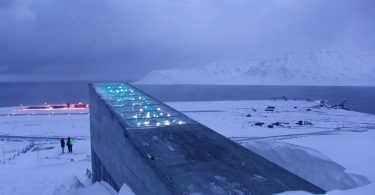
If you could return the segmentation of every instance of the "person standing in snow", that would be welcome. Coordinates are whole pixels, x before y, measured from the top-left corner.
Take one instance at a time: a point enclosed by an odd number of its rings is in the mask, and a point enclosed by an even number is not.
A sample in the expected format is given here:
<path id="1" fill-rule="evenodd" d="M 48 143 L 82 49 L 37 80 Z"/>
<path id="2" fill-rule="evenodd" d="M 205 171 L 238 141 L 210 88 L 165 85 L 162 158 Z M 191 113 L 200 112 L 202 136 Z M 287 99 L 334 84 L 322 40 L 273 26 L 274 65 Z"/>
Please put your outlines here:
<path id="1" fill-rule="evenodd" d="M 65 143 L 64 138 L 61 138 L 61 142 L 62 154 L 64 154 Z"/>
<path id="2" fill-rule="evenodd" d="M 72 153 L 72 149 L 73 145 L 74 142 L 72 138 L 70 140 L 70 153 Z"/>
<path id="3" fill-rule="evenodd" d="M 73 139 L 70 137 L 68 137 L 67 140 L 67 144 L 66 144 L 68 148 L 68 153 L 72 153 Z"/>

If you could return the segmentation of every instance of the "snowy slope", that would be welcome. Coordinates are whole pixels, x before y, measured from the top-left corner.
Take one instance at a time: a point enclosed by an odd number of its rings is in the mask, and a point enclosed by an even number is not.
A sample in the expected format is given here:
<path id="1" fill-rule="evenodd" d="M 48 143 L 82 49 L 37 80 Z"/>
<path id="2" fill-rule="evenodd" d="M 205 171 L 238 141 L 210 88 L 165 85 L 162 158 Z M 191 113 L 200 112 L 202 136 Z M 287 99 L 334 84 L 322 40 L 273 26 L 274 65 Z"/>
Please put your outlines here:
<path id="1" fill-rule="evenodd" d="M 154 71 L 135 83 L 142 84 L 228 84 L 251 85 L 328 85 L 339 86 L 343 85 L 354 86 L 371 86 L 375 85 L 375 52 L 357 52 L 342 50 L 332 50 L 327 49 L 323 50 L 317 50 L 306 52 L 300 52 L 288 53 L 282 56 L 261 60 L 253 60 L 242 63 L 230 63 L 210 65 L 200 67 L 189 70 L 174 69 L 160 70 Z"/>
<path id="2" fill-rule="evenodd" d="M 234 83 L 230 83 L 232 80 L 232 78 L 237 78 L 246 73 L 250 68 L 252 66 L 260 62 L 260 59 L 248 59 L 248 60 L 232 63 L 227 63 L 217 62 L 203 66 L 198 67 L 191 69 L 175 69 L 157 70 L 153 71 L 144 78 L 136 82 L 138 84 L 208 84 L 225 83 L 236 84 Z"/>
<path id="3" fill-rule="evenodd" d="M 299 84 L 310 85 L 375 85 L 375 54 L 355 52 L 351 52 L 336 50 L 319 50 L 321 51 L 316 51 L 300 53 L 289 53 L 283 56 L 263 61 L 255 66 L 251 67 L 242 77 L 247 83 L 258 84 L 276 84 L 295 85 Z"/>
<path id="4" fill-rule="evenodd" d="M 248 141 L 243 144 L 244 146 L 284 168 L 290 171 L 327 191 L 338 189 L 349 189 L 368 184 L 370 183 L 367 178 L 363 176 L 346 172 L 345 168 L 341 165 L 331 160 L 320 152 L 316 150 L 309 148 L 281 142 L 269 141 Z"/>
<path id="5" fill-rule="evenodd" d="M 168 103 L 177 110 L 184 110 L 188 116 L 241 144 L 311 182 L 316 184 L 325 189 L 330 190 L 326 195 L 347 194 L 366 195 L 375 193 L 375 155 L 372 150 L 375 146 L 375 125 L 374 121 L 375 115 L 337 109 L 320 108 L 315 106 L 318 102 L 292 101 L 272 101 L 255 100 L 251 101 L 225 101 L 193 102 L 182 102 Z M 314 124 L 300 126 L 295 123 L 299 120 L 308 121 Z M 263 110 L 268 106 L 276 106 L 275 112 L 268 112 Z M 279 121 L 283 125 L 270 128 L 266 126 Z M 303 192 L 287 193 L 281 194 L 289 195 L 312 194 Z M 262 127 L 254 125 L 258 122 L 266 123 Z M 367 184 L 367 179 L 372 183 L 362 186 L 360 185 Z M 332 190 L 333 189 L 348 189 L 346 190 Z M 309 107 L 312 111 L 306 111 Z M 358 186 L 352 189 L 347 188 Z M 248 113 L 252 116 L 247 117 Z"/>

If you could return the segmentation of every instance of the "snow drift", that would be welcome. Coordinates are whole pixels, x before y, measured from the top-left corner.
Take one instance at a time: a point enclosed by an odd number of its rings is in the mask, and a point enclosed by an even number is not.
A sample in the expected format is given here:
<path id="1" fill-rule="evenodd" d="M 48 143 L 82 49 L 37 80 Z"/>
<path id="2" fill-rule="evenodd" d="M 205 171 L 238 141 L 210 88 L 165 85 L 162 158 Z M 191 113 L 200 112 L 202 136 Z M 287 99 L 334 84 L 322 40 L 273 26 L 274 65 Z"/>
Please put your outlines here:
<path id="1" fill-rule="evenodd" d="M 322 188 L 327 191 L 334 190 L 341 190 L 354 188 L 365 185 L 370 183 L 368 179 L 364 176 L 346 172 L 344 167 L 334 162 L 316 150 L 309 148 L 299 146 L 281 142 L 269 141 L 271 142 L 253 141 L 243 142 L 243 146 L 275 163 L 293 173 Z"/>
<path id="2" fill-rule="evenodd" d="M 340 50 L 327 50 L 318 50 L 306 52 L 300 52 L 288 53 L 282 56 L 266 59 L 256 59 L 227 63 L 216 63 L 191 69 L 177 69 L 157 70 L 152 72 L 142 79 L 136 82 L 136 84 L 224 84 L 247 85 L 312 85 L 351 86 L 371 86 L 375 85 L 375 52 L 359 52 Z"/>

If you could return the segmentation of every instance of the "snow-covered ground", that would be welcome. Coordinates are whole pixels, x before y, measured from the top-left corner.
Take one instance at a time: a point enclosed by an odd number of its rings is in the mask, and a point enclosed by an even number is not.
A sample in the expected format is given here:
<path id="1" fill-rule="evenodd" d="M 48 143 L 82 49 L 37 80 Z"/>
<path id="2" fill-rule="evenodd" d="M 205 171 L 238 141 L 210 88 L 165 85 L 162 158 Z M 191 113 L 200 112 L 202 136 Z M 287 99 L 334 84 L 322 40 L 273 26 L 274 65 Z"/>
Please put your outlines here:
<path id="1" fill-rule="evenodd" d="M 225 85 L 306 85 L 329 86 L 374 86 L 375 82 L 375 52 L 362 52 L 339 49 L 323 49 L 303 52 L 290 52 L 283 55 L 271 58 L 257 59 L 238 60 L 230 62 L 221 62 L 221 61 L 191 69 L 175 69 L 157 70 L 153 71 L 140 80 L 135 83 L 140 84 L 211 84 L 216 85 L 220 84 Z"/>
<path id="2" fill-rule="evenodd" d="M 328 194 L 375 194 L 375 154 L 372 150 L 375 146 L 375 115 L 335 109 L 321 108 L 318 102 L 271 100 L 263 101 L 173 102 L 168 104 L 192 118 L 254 151 L 323 188 L 329 190 Z M 86 110 L 74 112 L 66 110 L 58 112 L 65 115 L 58 115 L 49 111 L 21 111 L 17 108 L 0 108 L 0 155 L 0 194 L 117 194 L 105 183 L 90 184 L 86 171 L 91 169 L 90 156 L 89 123 L 89 116 Z M 75 140 L 72 154 L 61 154 L 59 137 L 73 136 Z M 121 194 L 129 194 L 130 190 L 124 185 Z M 265 111 L 266 106 L 275 106 L 274 111 Z M 297 192 L 286 192 L 285 194 L 294 194 Z M 302 120 L 302 125 L 295 124 Z M 274 128 L 268 128 L 272 123 Z M 262 126 L 255 125 L 263 122 Z"/>
<path id="3" fill-rule="evenodd" d="M 44 111 L 21 111 L 22 106 L 15 108 L 0 108 L 0 153 L 2 153 L 0 163 L 0 195 L 17 194 L 70 194 L 82 188 L 86 185 L 90 183 L 85 174 L 87 168 L 91 167 L 90 154 L 89 129 L 89 116 L 86 114 L 88 110 L 74 111 L 69 110 L 55 111 L 48 110 Z M 76 138 L 73 150 L 74 154 L 61 154 L 60 141 L 59 137 L 66 137 L 71 136 Z M 33 146 L 28 150 L 23 150 L 29 145 Z M 59 113 L 65 115 L 55 115 Z"/>

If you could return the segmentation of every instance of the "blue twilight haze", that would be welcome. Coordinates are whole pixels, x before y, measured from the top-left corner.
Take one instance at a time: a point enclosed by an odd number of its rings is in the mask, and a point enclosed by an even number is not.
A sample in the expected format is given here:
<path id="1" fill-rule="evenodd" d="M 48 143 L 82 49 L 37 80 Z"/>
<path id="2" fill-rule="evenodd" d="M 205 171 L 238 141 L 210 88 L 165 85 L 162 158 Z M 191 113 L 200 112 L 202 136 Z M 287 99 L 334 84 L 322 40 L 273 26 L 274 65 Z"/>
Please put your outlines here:
<path id="1" fill-rule="evenodd" d="M 353 48 L 357 50 L 375 50 L 375 1 L 371 0 L 135 0 L 24 0 L 0 0 L 0 81 L 58 80 L 117 79 L 139 79 L 153 69 L 193 67 L 217 60 L 276 55 L 289 51 L 322 48 Z"/>

